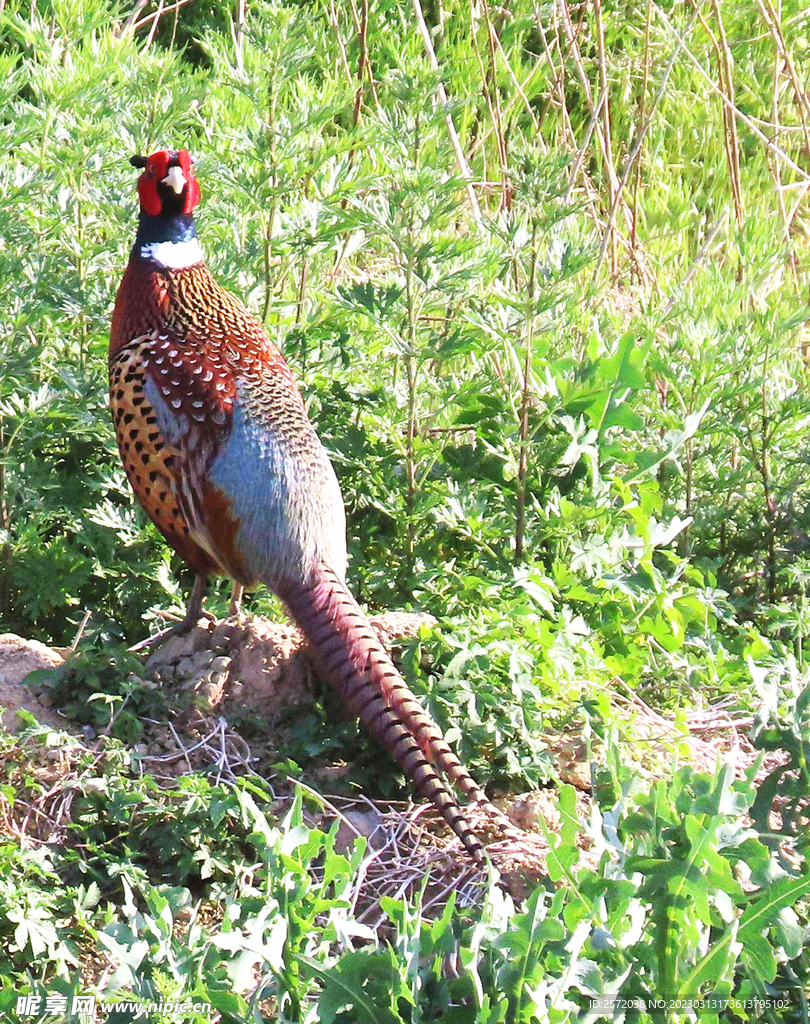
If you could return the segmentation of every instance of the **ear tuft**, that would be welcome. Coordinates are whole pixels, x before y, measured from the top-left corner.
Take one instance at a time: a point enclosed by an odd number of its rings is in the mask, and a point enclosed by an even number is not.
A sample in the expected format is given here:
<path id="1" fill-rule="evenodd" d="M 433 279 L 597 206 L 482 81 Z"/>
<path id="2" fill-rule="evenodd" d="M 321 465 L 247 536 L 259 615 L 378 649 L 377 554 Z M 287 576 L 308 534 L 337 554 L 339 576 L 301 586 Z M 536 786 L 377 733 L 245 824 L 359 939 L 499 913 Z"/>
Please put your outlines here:
<path id="1" fill-rule="evenodd" d="M 147 157 L 139 155 L 133 155 L 129 161 L 132 166 L 138 168 L 145 168 L 147 163 Z"/>

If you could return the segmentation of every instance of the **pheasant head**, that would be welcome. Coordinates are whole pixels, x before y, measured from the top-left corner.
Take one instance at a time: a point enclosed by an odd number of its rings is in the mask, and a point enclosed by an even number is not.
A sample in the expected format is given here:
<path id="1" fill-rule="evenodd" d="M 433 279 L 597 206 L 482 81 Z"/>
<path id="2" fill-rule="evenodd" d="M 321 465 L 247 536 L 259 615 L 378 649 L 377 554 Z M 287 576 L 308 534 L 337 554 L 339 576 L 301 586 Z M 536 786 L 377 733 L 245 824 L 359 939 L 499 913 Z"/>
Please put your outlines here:
<path id="1" fill-rule="evenodd" d="M 149 216 L 156 217 L 183 214 L 190 215 L 200 200 L 200 189 L 192 170 L 193 162 L 187 150 L 160 150 L 147 157 L 137 155 L 130 158 L 132 166 L 145 169 L 138 182 L 138 190 L 142 212 Z"/>
<path id="2" fill-rule="evenodd" d="M 138 194 L 140 201 L 140 218 L 135 247 L 140 258 L 170 269 L 180 269 L 201 262 L 204 256 L 197 240 L 192 214 L 200 199 L 200 187 L 193 173 L 193 162 L 187 150 L 158 150 L 147 157 L 138 155 L 131 157 L 130 162 L 133 166 L 144 169 L 138 180 Z"/>

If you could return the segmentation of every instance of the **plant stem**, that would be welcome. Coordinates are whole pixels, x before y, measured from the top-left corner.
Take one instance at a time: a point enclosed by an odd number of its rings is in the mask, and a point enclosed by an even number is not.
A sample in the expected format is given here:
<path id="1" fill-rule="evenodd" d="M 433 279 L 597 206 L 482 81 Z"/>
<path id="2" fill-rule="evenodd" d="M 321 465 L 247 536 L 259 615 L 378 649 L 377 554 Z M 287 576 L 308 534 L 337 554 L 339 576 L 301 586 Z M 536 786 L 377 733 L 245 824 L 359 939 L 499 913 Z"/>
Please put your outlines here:
<path id="1" fill-rule="evenodd" d="M 647 4 L 645 26 L 642 88 L 639 103 L 636 131 L 640 132 L 645 120 L 646 99 L 649 83 L 650 57 L 650 34 L 652 11 L 652 0 L 648 0 Z M 641 280 L 636 254 L 638 243 L 638 200 L 641 183 L 642 157 L 643 150 L 640 150 L 637 162 L 632 201 L 632 217 L 630 241 L 633 258 L 631 262 L 631 279 Z"/>
<path id="2" fill-rule="evenodd" d="M 440 82 L 436 90 L 439 102 L 446 112 L 445 117 L 448 133 L 456 158 L 461 176 L 466 182 L 466 190 L 472 213 L 474 219 L 479 226 L 483 225 L 479 204 L 472 184 L 473 176 L 466 158 L 462 149 L 452 116 L 448 108 L 449 104 L 447 93 L 444 85 Z M 420 0 L 412 0 L 419 30 L 431 67 L 438 73 L 440 69 L 429 31 L 425 22 Z"/>
<path id="3" fill-rule="evenodd" d="M 417 428 L 416 401 L 417 369 L 416 365 L 417 321 L 414 288 L 413 257 L 413 222 L 409 220 L 408 229 L 409 251 L 406 255 L 405 275 L 406 279 L 407 331 L 407 348 L 404 361 L 407 385 L 406 471 L 407 475 L 406 509 L 407 513 L 407 560 L 409 572 L 413 572 L 415 548 L 415 524 L 414 520 L 417 488 L 416 477 L 415 439 Z"/>
<path id="4" fill-rule="evenodd" d="M 270 183 L 272 194 L 269 216 L 265 227 L 263 248 L 265 285 L 265 292 L 262 321 L 267 323 L 273 291 L 272 280 L 272 243 L 275 219 L 278 202 L 277 189 L 276 138 L 274 130 L 277 96 L 274 86 L 275 64 L 271 65 L 268 77 L 268 107 L 264 133 L 267 139 L 270 158 Z"/>
<path id="5" fill-rule="evenodd" d="M 767 583 L 769 600 L 773 603 L 776 598 L 776 564 L 775 541 L 776 526 L 775 507 L 772 494 L 772 486 L 770 470 L 770 425 L 767 407 L 767 391 L 770 345 L 766 344 L 761 387 L 761 455 L 760 466 L 762 478 L 765 508 L 765 520 L 767 524 L 767 554 L 768 574 Z"/>
<path id="6" fill-rule="evenodd" d="M 522 562 L 524 549 L 525 519 L 527 484 L 530 389 L 534 325 L 534 308 L 538 221 L 536 216 L 532 222 L 531 249 L 530 253 L 531 259 L 527 288 L 526 343 L 520 415 L 520 445 L 518 475 L 517 511 L 515 529 L 515 549 L 514 558 L 516 563 Z"/>

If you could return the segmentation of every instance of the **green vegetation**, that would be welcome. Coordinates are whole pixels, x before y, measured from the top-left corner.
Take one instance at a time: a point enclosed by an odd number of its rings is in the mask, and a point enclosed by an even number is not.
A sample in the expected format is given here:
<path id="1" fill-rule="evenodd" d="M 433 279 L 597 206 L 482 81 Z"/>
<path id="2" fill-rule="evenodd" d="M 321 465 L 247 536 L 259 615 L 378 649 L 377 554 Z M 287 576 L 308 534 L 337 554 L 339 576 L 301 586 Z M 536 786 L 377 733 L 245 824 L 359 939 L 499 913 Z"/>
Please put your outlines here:
<path id="1" fill-rule="evenodd" d="M 69 743 L 36 727 L 0 746 L 0 1013 L 14 1014 L 19 994 L 94 990 L 78 977 L 90 951 L 107 950 L 118 965 L 103 992 L 210 1002 L 226 1024 L 256 1020 L 483 1024 L 578 1020 L 592 996 L 761 999 L 784 995 L 788 1009 L 739 1003 L 701 1019 L 788 1021 L 810 1020 L 808 797 L 810 790 L 808 344 L 808 184 L 810 180 L 810 18 L 803 0 L 624 4 L 414 2 L 402 0 L 223 3 L 136 4 L 131 16 L 106 0 L 10 0 L 0 7 L 0 367 L 0 630 L 69 645 L 88 610 L 83 673 L 70 699 L 99 727 L 105 702 L 86 702 L 95 688 L 130 705 L 125 728 L 99 751 L 76 750 L 58 831 L 29 842 L 32 811 L 52 798 L 35 768 L 34 747 Z M 168 789 L 137 769 L 138 717 L 159 698 L 140 688 L 123 653 L 160 609 L 180 610 L 189 577 L 134 506 L 119 462 L 106 405 L 106 344 L 111 305 L 135 227 L 134 178 L 129 155 L 180 144 L 199 154 L 200 234 L 212 271 L 263 319 L 292 366 L 341 479 L 349 519 L 351 587 L 368 606 L 427 609 L 440 621 L 409 645 L 404 671 L 477 777 L 514 793 L 554 776 L 540 734 L 574 723 L 594 753 L 594 811 L 578 822 L 573 790 L 560 786 L 561 834 L 552 838 L 547 879 L 518 910 L 493 885 L 480 912 L 454 904 L 423 918 L 420 901 L 386 898 L 380 934 L 354 918 L 351 898 L 364 851 L 337 853 L 333 836 L 303 825 L 299 802 L 275 822 L 270 792 L 252 776 L 227 784 L 190 774 Z M 710 704 L 743 721 L 767 762 L 709 773 L 688 762 L 688 728 Z M 632 759 L 640 700 L 671 724 L 653 780 Z M 629 1010 L 626 1021 L 696 1019 L 681 1011 Z M 589 835 L 597 868 L 578 865 L 577 831 Z M 277 605 L 259 593 L 249 610 L 277 614 Z M 226 613 L 224 581 L 208 605 Z"/>

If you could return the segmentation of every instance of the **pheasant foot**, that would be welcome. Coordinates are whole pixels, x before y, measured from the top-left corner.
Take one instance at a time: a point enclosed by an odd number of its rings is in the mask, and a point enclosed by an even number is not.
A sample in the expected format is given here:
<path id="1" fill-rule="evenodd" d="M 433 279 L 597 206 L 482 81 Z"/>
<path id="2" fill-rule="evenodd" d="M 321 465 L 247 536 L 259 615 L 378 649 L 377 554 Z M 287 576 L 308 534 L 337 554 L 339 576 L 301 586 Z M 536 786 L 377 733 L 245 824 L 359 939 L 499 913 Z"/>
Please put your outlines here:
<path id="1" fill-rule="evenodd" d="M 197 575 L 190 595 L 186 613 L 182 620 L 171 626 L 129 648 L 130 652 L 149 650 L 161 645 L 173 636 L 185 634 L 195 627 L 201 618 L 213 622 L 217 621 L 216 616 L 202 609 L 202 605 L 205 595 L 207 583 L 207 576 Z"/>

